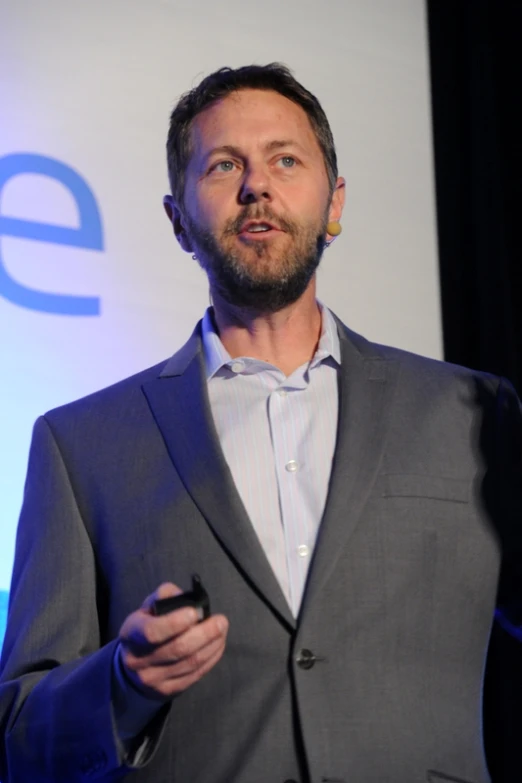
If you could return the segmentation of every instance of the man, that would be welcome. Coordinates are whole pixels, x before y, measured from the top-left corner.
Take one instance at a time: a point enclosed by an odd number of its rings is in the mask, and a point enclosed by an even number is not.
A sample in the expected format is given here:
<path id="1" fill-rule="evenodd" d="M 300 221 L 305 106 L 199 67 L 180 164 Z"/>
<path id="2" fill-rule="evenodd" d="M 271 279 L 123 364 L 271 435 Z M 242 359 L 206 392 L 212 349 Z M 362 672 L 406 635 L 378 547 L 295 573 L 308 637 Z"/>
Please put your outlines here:
<path id="1" fill-rule="evenodd" d="M 208 275 L 213 304 L 186 345 L 167 362 L 45 416 L 36 424 L 17 542 L 0 696 L 3 746 L 1 770 L 3 783 L 131 779 L 185 783 L 315 783 L 448 781 L 489 782 L 482 737 L 482 684 L 495 607 L 506 621 L 515 616 L 520 585 L 520 408 L 506 382 L 372 344 L 347 329 L 316 298 L 315 272 L 325 246 L 340 232 L 345 182 L 338 175 L 332 135 L 320 104 L 283 67 L 274 65 L 219 70 L 182 98 L 172 115 L 167 148 L 172 192 L 163 203 L 181 247 L 196 258 Z M 154 616 L 152 602 L 190 588 L 193 573 L 200 574 L 215 613 L 201 622 L 192 607 Z"/>

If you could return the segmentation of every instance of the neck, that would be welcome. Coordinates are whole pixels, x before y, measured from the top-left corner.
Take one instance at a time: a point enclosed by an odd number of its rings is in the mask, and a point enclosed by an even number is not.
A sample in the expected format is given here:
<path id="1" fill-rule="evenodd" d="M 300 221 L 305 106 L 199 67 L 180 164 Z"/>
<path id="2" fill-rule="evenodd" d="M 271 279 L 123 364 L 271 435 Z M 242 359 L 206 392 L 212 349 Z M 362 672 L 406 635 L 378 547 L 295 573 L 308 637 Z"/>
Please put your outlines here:
<path id="1" fill-rule="evenodd" d="M 221 341 L 231 357 L 246 356 L 263 360 L 276 366 L 287 376 L 303 364 L 311 360 L 315 352 L 321 333 L 321 315 L 315 296 L 315 281 L 313 280 L 304 293 L 296 302 L 275 313 L 252 313 L 239 310 L 225 302 L 213 293 L 214 316 Z"/>

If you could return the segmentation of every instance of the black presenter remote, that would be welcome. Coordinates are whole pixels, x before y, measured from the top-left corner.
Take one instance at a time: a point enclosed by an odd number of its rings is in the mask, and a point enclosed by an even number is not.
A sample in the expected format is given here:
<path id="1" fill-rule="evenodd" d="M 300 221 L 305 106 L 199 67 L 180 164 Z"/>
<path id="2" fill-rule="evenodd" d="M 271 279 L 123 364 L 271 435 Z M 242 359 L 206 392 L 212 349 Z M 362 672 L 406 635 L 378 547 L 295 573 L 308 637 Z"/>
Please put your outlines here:
<path id="1" fill-rule="evenodd" d="M 207 593 L 203 586 L 200 577 L 196 574 L 192 574 L 192 590 L 184 592 L 179 595 L 155 600 L 152 605 L 152 615 L 159 616 L 186 607 L 194 607 L 198 612 L 200 622 L 210 616 L 210 601 Z"/>

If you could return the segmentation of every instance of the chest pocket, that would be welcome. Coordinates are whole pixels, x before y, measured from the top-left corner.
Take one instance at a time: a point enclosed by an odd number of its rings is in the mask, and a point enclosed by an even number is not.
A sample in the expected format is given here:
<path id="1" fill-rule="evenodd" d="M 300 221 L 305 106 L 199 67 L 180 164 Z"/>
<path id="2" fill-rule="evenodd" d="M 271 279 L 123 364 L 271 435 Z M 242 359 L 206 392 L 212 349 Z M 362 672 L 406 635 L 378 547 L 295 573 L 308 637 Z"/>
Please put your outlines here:
<path id="1" fill-rule="evenodd" d="M 385 498 L 422 498 L 461 503 L 468 503 L 470 498 L 471 482 L 464 480 L 428 475 L 402 474 L 385 474 L 379 478 L 379 494 Z"/>

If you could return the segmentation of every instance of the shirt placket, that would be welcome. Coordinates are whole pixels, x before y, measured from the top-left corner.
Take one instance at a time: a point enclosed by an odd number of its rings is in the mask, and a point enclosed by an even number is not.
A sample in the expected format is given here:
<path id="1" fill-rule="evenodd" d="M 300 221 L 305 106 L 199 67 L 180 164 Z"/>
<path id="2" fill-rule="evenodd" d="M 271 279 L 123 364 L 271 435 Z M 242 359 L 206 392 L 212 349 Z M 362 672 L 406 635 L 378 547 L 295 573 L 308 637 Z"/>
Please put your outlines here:
<path id="1" fill-rule="evenodd" d="M 291 606 L 294 614 L 298 612 L 308 568 L 309 550 L 306 542 L 307 522 L 307 514 L 305 496 L 302 490 L 304 455 L 301 450 L 303 421 L 302 408 L 299 404 L 299 395 L 306 395 L 306 387 L 288 389 L 281 386 L 270 395 L 268 406 L 282 521 L 285 544 Z"/>

